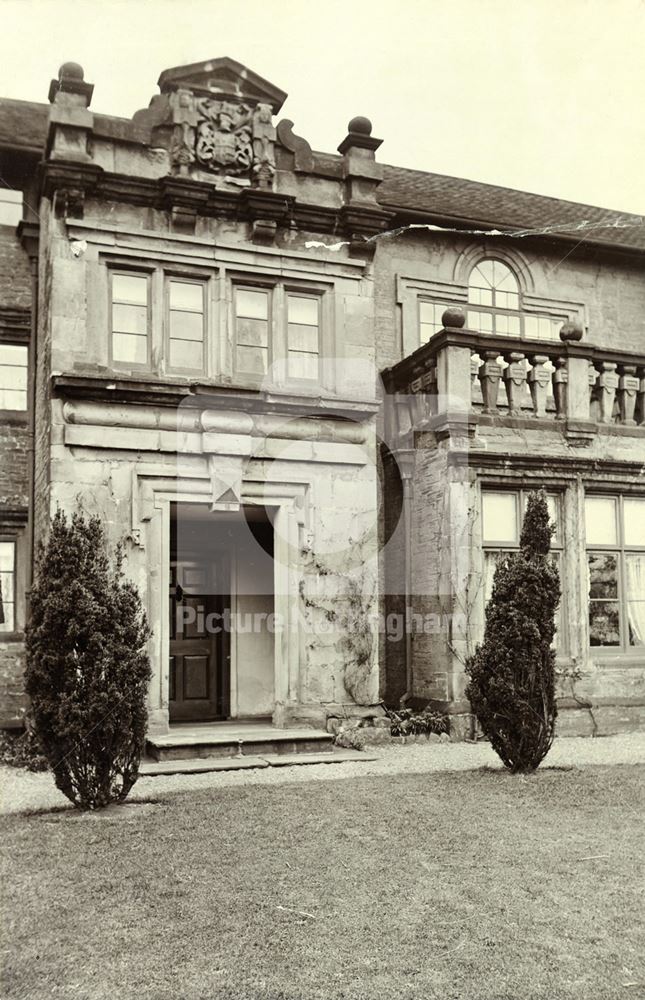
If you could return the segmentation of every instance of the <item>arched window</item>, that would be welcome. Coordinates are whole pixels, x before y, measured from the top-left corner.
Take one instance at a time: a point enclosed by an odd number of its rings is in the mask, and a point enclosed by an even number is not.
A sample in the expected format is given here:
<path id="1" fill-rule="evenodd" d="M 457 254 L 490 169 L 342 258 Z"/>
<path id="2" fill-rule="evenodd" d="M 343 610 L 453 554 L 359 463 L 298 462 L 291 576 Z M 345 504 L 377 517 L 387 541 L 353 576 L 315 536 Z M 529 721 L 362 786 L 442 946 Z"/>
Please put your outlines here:
<path id="1" fill-rule="evenodd" d="M 481 332 L 515 336 L 522 336 L 522 316 L 520 312 L 520 293 L 518 281 L 513 273 L 505 263 L 495 259 L 486 259 L 479 262 L 471 271 L 468 290 L 468 303 L 479 308 L 468 310 L 468 327 Z"/>
<path id="2" fill-rule="evenodd" d="M 563 313 L 540 314 L 531 310 L 527 312 L 523 309 L 518 280 L 508 265 L 497 259 L 491 258 L 482 260 L 474 266 L 470 274 L 468 290 L 468 301 L 469 305 L 467 323 L 468 328 L 484 333 L 513 336 L 529 339 L 535 338 L 557 340 L 562 323 L 569 317 Z"/>

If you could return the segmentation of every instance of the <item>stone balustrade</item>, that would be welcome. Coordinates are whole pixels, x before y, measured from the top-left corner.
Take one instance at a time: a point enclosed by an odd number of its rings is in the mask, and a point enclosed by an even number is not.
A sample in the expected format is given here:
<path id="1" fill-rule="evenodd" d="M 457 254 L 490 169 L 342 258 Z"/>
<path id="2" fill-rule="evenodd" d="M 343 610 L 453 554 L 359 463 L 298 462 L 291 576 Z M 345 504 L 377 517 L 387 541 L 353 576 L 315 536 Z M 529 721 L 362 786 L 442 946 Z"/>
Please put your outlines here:
<path id="1" fill-rule="evenodd" d="M 447 325 L 418 350 L 384 373 L 385 389 L 396 396 L 396 424 L 401 434 L 430 425 L 437 426 L 439 417 L 470 423 L 479 419 L 562 421 L 567 427 L 592 433 L 603 424 L 645 429 L 645 355 L 613 350 L 582 342 L 529 340 L 479 333 L 457 325 L 456 309 L 443 318 L 452 320 L 454 325 Z"/>

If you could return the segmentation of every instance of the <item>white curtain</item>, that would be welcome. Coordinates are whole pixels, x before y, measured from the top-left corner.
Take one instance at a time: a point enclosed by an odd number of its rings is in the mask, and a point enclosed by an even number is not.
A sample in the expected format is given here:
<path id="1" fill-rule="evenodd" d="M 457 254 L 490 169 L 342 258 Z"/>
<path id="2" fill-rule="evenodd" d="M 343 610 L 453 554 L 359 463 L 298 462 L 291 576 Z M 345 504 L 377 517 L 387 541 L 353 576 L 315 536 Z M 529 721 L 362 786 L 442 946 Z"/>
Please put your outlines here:
<path id="1" fill-rule="evenodd" d="M 627 609 L 630 628 L 635 645 L 645 645 L 645 553 L 643 554 L 630 554 L 626 558 L 627 595 L 628 599 Z"/>

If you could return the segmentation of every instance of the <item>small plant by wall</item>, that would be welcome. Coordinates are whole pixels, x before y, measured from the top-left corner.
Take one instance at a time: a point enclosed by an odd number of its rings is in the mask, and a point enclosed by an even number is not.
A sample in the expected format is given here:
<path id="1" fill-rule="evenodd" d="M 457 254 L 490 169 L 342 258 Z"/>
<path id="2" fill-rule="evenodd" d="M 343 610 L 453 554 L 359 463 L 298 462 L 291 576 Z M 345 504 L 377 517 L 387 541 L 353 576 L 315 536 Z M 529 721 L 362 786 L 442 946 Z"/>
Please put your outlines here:
<path id="1" fill-rule="evenodd" d="M 52 520 L 48 543 L 40 549 L 26 638 L 27 654 L 26 687 L 30 700 L 34 727 L 58 787 L 80 809 L 97 809 L 125 799 L 137 779 L 140 759 L 144 748 L 147 719 L 146 705 L 150 666 L 145 648 L 150 632 L 136 587 L 123 577 L 121 547 L 117 547 L 111 568 L 101 520 L 75 513 L 69 522 L 60 509 Z"/>

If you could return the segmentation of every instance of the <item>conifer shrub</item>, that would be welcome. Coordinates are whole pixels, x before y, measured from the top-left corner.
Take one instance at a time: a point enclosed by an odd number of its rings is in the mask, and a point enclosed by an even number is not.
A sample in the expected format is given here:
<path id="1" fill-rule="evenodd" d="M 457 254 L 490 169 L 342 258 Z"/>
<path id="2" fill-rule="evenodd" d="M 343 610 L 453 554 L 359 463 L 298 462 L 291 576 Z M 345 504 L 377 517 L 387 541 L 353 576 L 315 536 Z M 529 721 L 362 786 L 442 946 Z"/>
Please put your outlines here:
<path id="1" fill-rule="evenodd" d="M 121 546 L 116 547 L 112 568 L 100 519 L 75 512 L 69 521 L 59 509 L 52 521 L 48 542 L 38 552 L 36 579 L 31 593 L 31 614 L 26 636 L 27 657 L 26 688 L 31 701 L 32 722 L 59 789 L 80 809 L 97 809 L 125 799 L 137 778 L 145 741 L 147 718 L 146 704 L 150 667 L 145 647 L 150 633 L 137 588 L 123 576 Z"/>
<path id="2" fill-rule="evenodd" d="M 507 768 L 513 772 L 530 772 L 536 769 L 552 745 L 557 712 L 555 694 L 555 653 L 552 647 L 555 630 L 555 614 L 560 598 L 559 572 L 549 556 L 553 527 L 550 523 L 546 495 L 541 491 L 530 494 L 522 528 L 519 551 L 508 556 L 497 566 L 491 598 L 487 606 L 484 640 L 465 666 L 469 679 L 466 695 L 485 735 Z"/>

